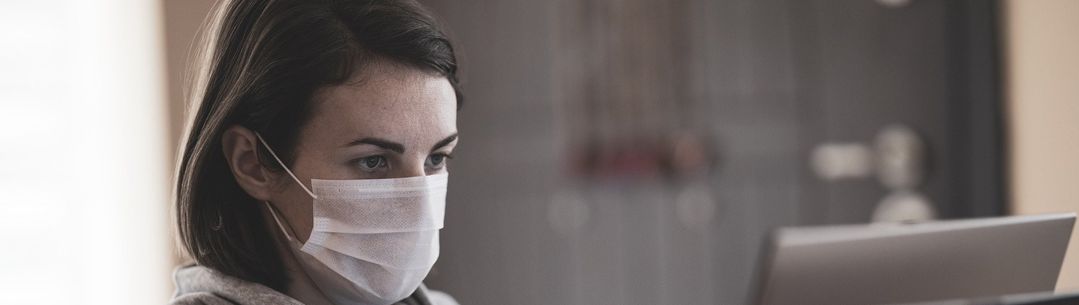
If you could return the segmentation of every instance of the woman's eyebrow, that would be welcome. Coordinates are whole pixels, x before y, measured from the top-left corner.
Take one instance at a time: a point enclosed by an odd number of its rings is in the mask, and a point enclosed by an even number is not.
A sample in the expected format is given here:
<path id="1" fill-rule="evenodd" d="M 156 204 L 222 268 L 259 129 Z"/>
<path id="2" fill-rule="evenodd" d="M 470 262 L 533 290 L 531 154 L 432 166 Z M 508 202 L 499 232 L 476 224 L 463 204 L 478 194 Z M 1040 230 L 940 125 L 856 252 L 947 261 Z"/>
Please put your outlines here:
<path id="1" fill-rule="evenodd" d="M 358 139 L 346 145 L 345 147 L 358 145 L 365 144 L 377 146 L 381 148 L 395 152 L 399 154 L 404 154 L 404 147 L 402 144 L 379 138 L 368 137 L 366 138 Z"/>
<path id="2" fill-rule="evenodd" d="M 456 140 L 457 140 L 458 136 L 458 133 L 455 133 L 451 135 L 438 142 L 432 147 L 431 151 L 433 151 L 443 147 L 451 143 Z"/>
<path id="3" fill-rule="evenodd" d="M 389 140 L 371 137 L 368 137 L 355 140 L 344 146 L 346 147 L 364 144 L 372 145 L 401 154 L 403 154 L 405 150 L 404 145 Z M 443 147 L 457 140 L 459 134 L 455 133 L 441 140 L 434 145 L 431 150 L 433 151 Z"/>

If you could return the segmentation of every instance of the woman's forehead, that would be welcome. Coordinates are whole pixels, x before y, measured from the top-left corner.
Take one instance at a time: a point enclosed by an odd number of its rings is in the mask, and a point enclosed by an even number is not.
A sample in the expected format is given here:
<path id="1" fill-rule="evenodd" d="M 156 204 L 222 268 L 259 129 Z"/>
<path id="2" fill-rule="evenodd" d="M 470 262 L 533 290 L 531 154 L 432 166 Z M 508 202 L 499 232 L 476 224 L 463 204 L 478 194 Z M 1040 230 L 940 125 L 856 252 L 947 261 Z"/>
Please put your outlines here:
<path id="1" fill-rule="evenodd" d="M 454 90 L 446 78 L 430 74 L 414 69 L 398 67 L 368 69 L 358 81 L 325 88 L 317 94 L 308 130 L 314 136 L 331 138 L 348 143 L 352 137 L 374 136 L 422 145 L 426 141 L 436 141 L 456 132 L 456 98 Z"/>

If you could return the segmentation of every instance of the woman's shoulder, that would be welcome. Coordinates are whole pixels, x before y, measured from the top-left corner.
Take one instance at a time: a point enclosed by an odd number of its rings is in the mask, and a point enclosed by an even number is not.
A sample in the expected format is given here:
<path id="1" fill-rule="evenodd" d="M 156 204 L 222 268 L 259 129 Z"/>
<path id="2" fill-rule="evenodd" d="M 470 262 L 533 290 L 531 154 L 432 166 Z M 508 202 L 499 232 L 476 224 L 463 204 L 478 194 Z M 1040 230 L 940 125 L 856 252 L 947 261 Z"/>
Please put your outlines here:
<path id="1" fill-rule="evenodd" d="M 174 278 L 176 289 L 173 299 L 168 304 L 185 305 L 251 305 L 274 304 L 303 305 L 300 302 L 282 293 L 260 284 L 246 281 L 233 277 L 216 270 L 202 266 L 191 264 L 176 268 Z"/>
<path id="2" fill-rule="evenodd" d="M 169 305 L 253 305 L 272 304 L 303 305 L 300 302 L 284 294 L 260 284 L 244 281 L 208 267 L 192 264 L 188 264 L 177 268 L 174 272 L 174 280 L 176 284 L 176 291 Z M 413 296 L 418 304 L 431 305 L 458 305 L 457 301 L 449 295 L 440 291 L 430 290 L 422 284 Z M 412 304 L 407 301 L 402 304 Z"/>
<path id="3" fill-rule="evenodd" d="M 421 283 L 416 292 L 412 296 L 410 299 L 415 303 L 406 302 L 398 303 L 407 305 L 411 304 L 430 305 L 460 305 L 453 297 L 446 293 L 439 291 L 429 289 L 425 284 Z"/>
<path id="4" fill-rule="evenodd" d="M 237 304 L 208 292 L 196 292 L 175 296 L 167 305 L 233 305 Z"/>
<path id="5" fill-rule="evenodd" d="M 431 305 L 460 305 L 453 297 L 446 293 L 439 291 L 431 290 L 427 290 L 427 297 Z"/>

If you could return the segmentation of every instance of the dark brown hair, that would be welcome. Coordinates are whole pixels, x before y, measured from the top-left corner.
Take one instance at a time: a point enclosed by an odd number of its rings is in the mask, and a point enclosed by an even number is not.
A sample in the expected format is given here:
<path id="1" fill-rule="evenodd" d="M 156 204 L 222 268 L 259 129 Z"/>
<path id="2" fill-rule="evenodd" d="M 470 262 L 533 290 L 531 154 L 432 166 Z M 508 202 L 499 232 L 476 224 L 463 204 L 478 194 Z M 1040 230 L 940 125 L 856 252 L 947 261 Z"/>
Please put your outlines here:
<path id="1" fill-rule="evenodd" d="M 281 147 L 278 152 L 286 164 L 291 164 L 298 132 L 308 116 L 315 91 L 326 86 L 341 84 L 362 67 L 377 60 L 386 60 L 446 77 L 457 92 L 458 108 L 461 100 L 456 74 L 457 64 L 451 44 L 429 13 L 413 0 L 363 0 L 343 1 L 321 0 L 234 0 L 218 3 L 203 29 L 194 78 L 189 84 L 188 100 L 192 106 L 176 174 L 175 208 L 179 236 L 184 250 L 197 263 L 245 280 L 281 290 L 287 281 L 281 259 L 277 254 L 271 234 L 265 230 L 259 203 L 240 188 L 228 167 L 222 150 L 221 135 L 226 128 L 238 124 L 259 133 L 269 142 Z M 267 152 L 259 147 L 259 158 L 265 167 L 280 171 L 280 166 L 269 161 Z"/>

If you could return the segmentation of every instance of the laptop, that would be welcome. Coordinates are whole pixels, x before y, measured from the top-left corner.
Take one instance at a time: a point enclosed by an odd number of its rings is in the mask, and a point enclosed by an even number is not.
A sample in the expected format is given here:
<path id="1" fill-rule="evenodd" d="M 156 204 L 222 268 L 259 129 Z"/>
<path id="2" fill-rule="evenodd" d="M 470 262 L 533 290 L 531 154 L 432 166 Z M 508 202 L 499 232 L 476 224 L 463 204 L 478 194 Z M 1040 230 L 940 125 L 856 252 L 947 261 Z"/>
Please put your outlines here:
<path id="1" fill-rule="evenodd" d="M 775 230 L 766 242 L 753 298 L 759 305 L 870 304 L 898 304 L 950 299 L 965 299 L 1054 290 L 1076 217 L 1073 213 L 909 223 L 878 224 L 783 228 Z"/>

